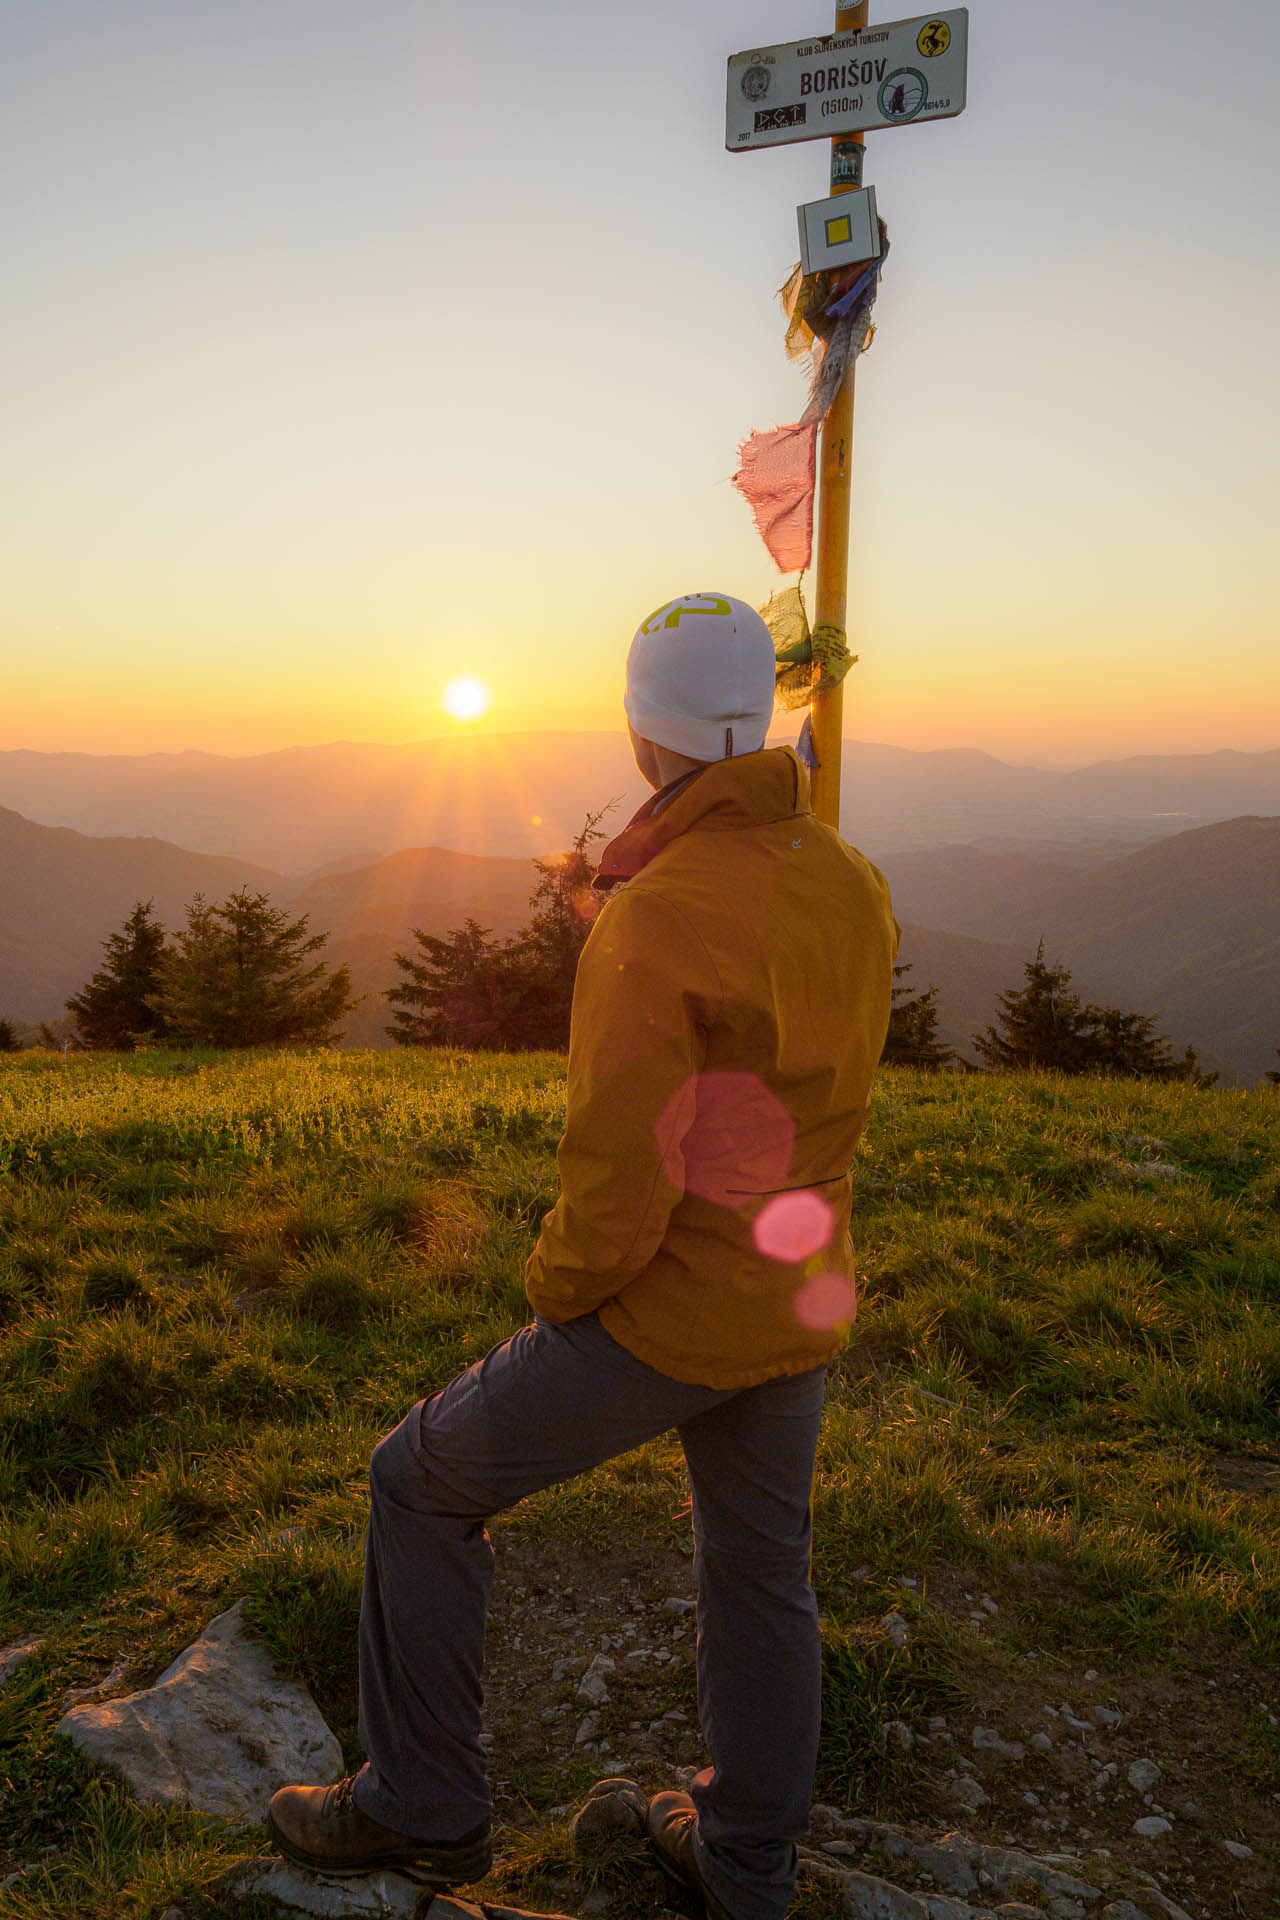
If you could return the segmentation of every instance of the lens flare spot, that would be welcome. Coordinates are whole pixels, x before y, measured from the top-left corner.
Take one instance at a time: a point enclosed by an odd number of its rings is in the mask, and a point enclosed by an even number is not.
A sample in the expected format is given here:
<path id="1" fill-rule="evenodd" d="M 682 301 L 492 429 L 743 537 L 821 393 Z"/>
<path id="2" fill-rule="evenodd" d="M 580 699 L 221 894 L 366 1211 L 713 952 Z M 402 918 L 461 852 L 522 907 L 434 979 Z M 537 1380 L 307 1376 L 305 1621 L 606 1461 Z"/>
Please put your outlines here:
<path id="1" fill-rule="evenodd" d="M 485 683 L 471 676 L 463 676 L 448 682 L 443 691 L 442 703 L 449 714 L 456 720 L 469 720 L 479 718 L 488 710 L 491 702 L 491 691 Z"/>
<path id="2" fill-rule="evenodd" d="M 834 1216 L 828 1203 L 814 1191 L 802 1190 L 778 1195 L 769 1201 L 753 1223 L 753 1234 L 757 1250 L 768 1258 L 796 1264 L 803 1262 L 826 1247 L 831 1237 Z"/>
<path id="3" fill-rule="evenodd" d="M 821 1273 L 808 1278 L 797 1292 L 794 1301 L 795 1316 L 802 1325 L 815 1330 L 830 1331 L 839 1326 L 851 1324 L 856 1314 L 856 1299 L 853 1287 L 847 1277 L 833 1273 Z"/>
<path id="4" fill-rule="evenodd" d="M 667 1179 L 676 1189 L 734 1210 L 785 1182 L 790 1165 L 796 1127 L 785 1107 L 756 1075 L 715 1071 L 693 1075 L 675 1092 L 653 1129 Z"/>

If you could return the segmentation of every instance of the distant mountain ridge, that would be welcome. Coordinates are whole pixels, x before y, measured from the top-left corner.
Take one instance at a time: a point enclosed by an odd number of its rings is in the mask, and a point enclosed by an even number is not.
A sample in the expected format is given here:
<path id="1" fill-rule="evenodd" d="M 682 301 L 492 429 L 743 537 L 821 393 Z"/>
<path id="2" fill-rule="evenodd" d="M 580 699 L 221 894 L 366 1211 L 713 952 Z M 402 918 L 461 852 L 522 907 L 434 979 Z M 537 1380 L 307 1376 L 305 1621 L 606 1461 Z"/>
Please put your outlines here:
<path id="1" fill-rule="evenodd" d="M 1022 967 L 1043 935 L 1050 956 L 1070 966 L 1082 997 L 1156 1015 L 1178 1050 L 1189 1043 L 1232 1077 L 1252 1077 L 1273 1066 L 1280 1041 L 1280 818 L 1252 815 L 1178 834 L 1120 854 L 1047 842 L 1045 853 L 961 845 L 879 857 L 904 931 L 901 959 L 914 965 L 905 983 L 915 991 L 937 982 L 942 1035 L 972 1059 L 971 1035 L 993 1019 L 999 992 L 1022 984 Z M 348 963 L 362 1003 L 346 1023 L 348 1045 L 385 1045 L 385 989 L 397 978 L 393 952 L 409 945 L 412 927 L 442 934 L 472 917 L 501 938 L 525 922 L 536 876 L 530 859 L 477 856 L 437 847 L 403 849 L 382 859 L 294 879 L 250 862 L 188 851 L 156 838 L 89 837 L 65 828 L 47 828 L 0 808 L 0 1017 L 30 1023 L 55 1018 L 99 963 L 104 937 L 118 928 L 138 898 L 154 899 L 160 920 L 173 929 L 196 890 L 215 900 L 242 885 L 265 893 L 327 935 L 326 960 Z"/>
<path id="2" fill-rule="evenodd" d="M 411 846 L 432 846 L 488 856 L 526 857 L 568 844 L 588 814 L 616 798 L 612 824 L 621 824 L 647 794 L 622 732 L 463 734 L 399 747 L 338 743 L 238 758 L 192 753 L 121 757 L 0 751 L 0 803 L 36 822 L 98 835 L 166 834 L 190 849 L 241 857 L 292 874 L 358 857 L 370 859 Z M 1280 749 L 1250 754 L 1227 750 L 1202 756 L 1137 756 L 1064 773 L 1011 765 L 971 748 L 919 752 L 876 743 L 845 742 L 841 822 L 844 835 L 874 857 L 957 842 L 1112 842 L 1131 847 L 1181 830 L 1247 814 L 1280 813 Z"/>
<path id="3" fill-rule="evenodd" d="M 1027 956 L 1042 937 L 1051 958 L 1069 965 L 1086 996 L 1158 1014 L 1179 1049 L 1191 1043 L 1256 1074 L 1274 1066 L 1280 1039 L 1280 817 L 1251 815 L 1190 830 L 1080 870 L 1063 861 L 962 846 L 902 854 L 884 862 L 900 919 L 924 920 L 930 927 L 1013 946 Z"/>

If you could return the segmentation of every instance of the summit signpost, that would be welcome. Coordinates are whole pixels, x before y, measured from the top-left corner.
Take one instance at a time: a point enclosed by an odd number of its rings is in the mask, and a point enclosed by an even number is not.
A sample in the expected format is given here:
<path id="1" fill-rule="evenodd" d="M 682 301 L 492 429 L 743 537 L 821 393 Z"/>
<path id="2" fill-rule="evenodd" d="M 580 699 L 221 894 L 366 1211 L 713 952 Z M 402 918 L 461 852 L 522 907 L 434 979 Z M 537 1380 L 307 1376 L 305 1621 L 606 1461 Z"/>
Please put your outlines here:
<path id="1" fill-rule="evenodd" d="M 889 23 L 868 25 L 868 0 L 836 6 L 834 33 L 735 53 L 727 62 L 726 146 L 732 153 L 820 138 L 831 139 L 830 194 L 834 196 L 861 191 L 865 132 L 953 117 L 966 105 L 968 10 L 964 7 Z M 854 371 L 857 359 L 852 357 L 843 383 L 831 403 L 821 426 L 814 625 L 846 628 Z M 814 752 L 813 803 L 818 818 L 839 828 L 843 685 L 819 691 L 820 671 L 815 665 L 811 725 Z M 806 269 L 854 261 L 853 234 L 866 233 L 868 262 L 880 254 L 878 231 L 868 228 L 865 198 L 861 228 L 851 212 L 848 239 L 830 201 L 798 209 Z"/>
<path id="2" fill-rule="evenodd" d="M 726 147 L 736 151 L 954 116 L 965 108 L 968 9 L 962 9 L 743 52 L 729 57 L 727 84 Z"/>

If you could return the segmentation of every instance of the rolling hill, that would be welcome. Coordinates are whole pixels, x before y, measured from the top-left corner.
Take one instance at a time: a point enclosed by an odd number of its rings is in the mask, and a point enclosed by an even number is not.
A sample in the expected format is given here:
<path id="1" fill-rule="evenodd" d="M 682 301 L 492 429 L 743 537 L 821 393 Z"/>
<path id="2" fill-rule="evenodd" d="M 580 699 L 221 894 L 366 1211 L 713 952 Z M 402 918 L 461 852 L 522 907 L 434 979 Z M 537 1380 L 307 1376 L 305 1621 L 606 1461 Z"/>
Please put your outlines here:
<path id="1" fill-rule="evenodd" d="M 1049 956 L 1073 969 L 1074 985 L 1087 997 L 1158 1014 L 1178 1049 L 1189 1043 L 1254 1075 L 1274 1065 L 1280 1038 L 1280 817 L 1248 816 L 1183 832 L 1086 868 L 966 846 L 898 855 L 884 860 L 900 919 L 1010 947 L 1026 960 L 1043 936 Z"/>
<path id="2" fill-rule="evenodd" d="M 331 964 L 347 963 L 363 1003 L 348 1022 L 348 1044 L 381 1044 L 388 1015 L 380 994 L 397 977 L 392 954 L 409 942 L 412 927 L 441 933 L 471 917 L 501 937 L 524 923 L 535 875 L 529 859 L 487 859 L 437 848 L 406 850 L 355 870 L 315 875 L 299 887 L 272 870 L 237 859 L 194 853 L 155 838 L 89 837 L 64 828 L 47 828 L 0 808 L 0 1016 L 26 1025 L 55 1019 L 100 962 L 103 940 L 119 927 L 138 899 L 153 899 L 158 918 L 169 928 L 181 922 L 194 892 L 216 901 L 240 886 L 262 892 L 330 937 L 324 958 Z"/>
<path id="3" fill-rule="evenodd" d="M 528 919 L 530 893 L 536 877 L 529 859 L 485 858 L 433 847 L 400 851 L 363 869 L 318 877 L 285 897 L 290 913 L 306 913 L 313 927 L 330 931 L 327 958 L 348 964 L 361 1003 L 345 1023 L 346 1044 L 382 1046 L 390 1013 L 382 995 L 400 977 L 393 954 L 410 946 L 412 929 L 441 934 L 473 918 L 499 938 L 514 932 Z"/>
<path id="4" fill-rule="evenodd" d="M 103 939 L 120 925 L 139 899 L 153 899 L 158 918 L 168 927 L 182 921 L 186 903 L 198 891 L 215 900 L 242 886 L 269 892 L 279 889 L 280 875 L 245 860 L 190 852 L 157 838 L 92 838 L 70 830 L 39 825 L 0 807 L 0 1016 L 23 1023 L 57 1018 L 68 995 L 78 990 L 100 962 Z"/>

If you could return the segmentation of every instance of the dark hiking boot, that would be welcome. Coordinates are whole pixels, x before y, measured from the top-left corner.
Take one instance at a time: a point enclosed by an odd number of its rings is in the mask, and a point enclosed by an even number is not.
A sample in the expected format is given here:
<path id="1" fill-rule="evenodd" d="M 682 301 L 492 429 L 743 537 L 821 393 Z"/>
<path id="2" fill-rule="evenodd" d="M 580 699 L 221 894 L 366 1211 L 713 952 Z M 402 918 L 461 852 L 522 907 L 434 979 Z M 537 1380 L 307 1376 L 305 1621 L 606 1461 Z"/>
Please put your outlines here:
<path id="1" fill-rule="evenodd" d="M 648 1839 L 660 1865 L 669 1878 L 698 1895 L 704 1903 L 709 1920 L 731 1920 L 731 1916 L 706 1886 L 695 1850 L 697 1816 L 692 1798 L 684 1792 L 670 1791 L 655 1795 L 649 1802 L 645 1825 Z"/>
<path id="2" fill-rule="evenodd" d="M 576 1843 L 578 1836 L 603 1832 L 623 1832 L 638 1836 L 645 1832 L 649 1798 L 634 1780 L 615 1776 L 596 1781 L 570 1822 L 569 1833 Z"/>
<path id="3" fill-rule="evenodd" d="M 363 1814 L 353 1801 L 354 1775 L 328 1787 L 286 1786 L 271 1797 L 266 1826 L 281 1853 L 292 1862 L 328 1877 L 347 1878 L 382 1870 L 394 1871 L 420 1885 L 444 1889 L 481 1880 L 491 1865 L 490 1823 L 487 1819 L 458 1840 L 421 1839 L 400 1833 Z"/>

